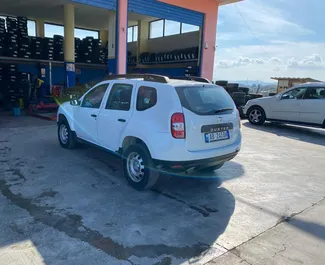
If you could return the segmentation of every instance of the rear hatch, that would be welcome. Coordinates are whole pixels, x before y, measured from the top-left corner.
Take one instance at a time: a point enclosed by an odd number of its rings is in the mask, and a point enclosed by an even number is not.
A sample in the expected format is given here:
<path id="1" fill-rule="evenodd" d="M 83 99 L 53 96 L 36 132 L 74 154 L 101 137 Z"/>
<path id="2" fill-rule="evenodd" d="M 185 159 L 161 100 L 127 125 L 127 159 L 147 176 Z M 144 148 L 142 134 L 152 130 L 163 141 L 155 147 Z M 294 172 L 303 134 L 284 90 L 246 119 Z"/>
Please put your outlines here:
<path id="1" fill-rule="evenodd" d="M 232 144 L 236 141 L 239 131 L 238 115 L 233 100 L 225 90 L 221 87 L 209 84 L 192 84 L 184 86 L 179 86 L 175 87 L 180 99 L 182 106 L 185 119 L 186 133 L 186 144 L 188 151 L 199 151 L 219 148 L 227 146 Z"/>

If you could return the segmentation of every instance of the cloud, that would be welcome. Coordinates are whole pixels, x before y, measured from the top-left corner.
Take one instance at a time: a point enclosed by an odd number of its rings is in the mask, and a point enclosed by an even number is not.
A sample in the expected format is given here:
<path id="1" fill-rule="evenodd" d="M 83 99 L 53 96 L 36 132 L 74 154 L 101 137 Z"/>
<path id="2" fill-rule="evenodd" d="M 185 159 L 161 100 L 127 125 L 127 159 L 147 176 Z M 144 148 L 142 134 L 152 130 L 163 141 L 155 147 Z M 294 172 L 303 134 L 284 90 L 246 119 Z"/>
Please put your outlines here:
<path id="1" fill-rule="evenodd" d="M 272 57 L 270 60 L 270 62 L 278 64 L 283 62 L 282 61 L 280 58 L 276 57 Z"/>
<path id="2" fill-rule="evenodd" d="M 314 54 L 310 56 L 307 56 L 304 58 L 300 60 L 295 59 L 294 57 L 288 60 L 287 65 L 288 69 L 289 68 L 313 69 L 324 68 L 325 66 L 325 61 L 324 61 L 322 56 L 318 54 Z"/>
<path id="3" fill-rule="evenodd" d="M 236 58 L 238 59 L 232 60 L 222 60 L 216 61 L 215 65 L 219 68 L 232 68 L 236 67 L 245 66 L 252 64 L 256 64 L 263 65 L 269 62 L 261 58 L 256 58 L 240 57 Z"/>
<path id="4" fill-rule="evenodd" d="M 256 39 L 268 41 L 272 38 L 278 38 L 280 35 L 285 41 L 285 39 L 289 40 L 298 36 L 304 36 L 314 34 L 314 31 L 299 24 L 292 19 L 290 13 L 283 8 L 281 10 L 281 5 L 275 6 L 271 6 L 271 3 L 267 1 L 255 0 L 248 0 L 232 5 L 228 5 L 220 8 L 219 15 L 223 23 L 218 26 L 218 36 L 221 41 L 249 39 Z"/>

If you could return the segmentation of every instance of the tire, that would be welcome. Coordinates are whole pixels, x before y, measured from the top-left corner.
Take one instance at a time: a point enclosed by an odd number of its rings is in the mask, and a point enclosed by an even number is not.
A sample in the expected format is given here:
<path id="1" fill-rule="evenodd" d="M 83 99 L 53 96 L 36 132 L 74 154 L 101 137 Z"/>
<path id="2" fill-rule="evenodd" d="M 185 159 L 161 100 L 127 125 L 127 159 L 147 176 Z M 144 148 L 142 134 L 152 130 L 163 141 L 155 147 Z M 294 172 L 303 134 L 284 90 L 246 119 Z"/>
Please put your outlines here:
<path id="1" fill-rule="evenodd" d="M 159 173 L 156 169 L 150 154 L 147 148 L 142 144 L 136 144 L 129 147 L 123 154 L 123 165 L 125 176 L 129 184 L 134 188 L 138 190 L 144 190 L 152 188 L 157 182 L 159 177 Z"/>
<path id="2" fill-rule="evenodd" d="M 219 169 L 225 164 L 223 163 L 221 164 L 209 167 L 203 168 L 205 167 L 199 167 L 195 168 L 195 171 L 203 173 L 209 173 Z"/>
<path id="3" fill-rule="evenodd" d="M 245 105 L 250 99 L 251 101 L 251 96 L 247 95 L 245 97 Z"/>
<path id="4" fill-rule="evenodd" d="M 72 149 L 76 147 L 77 143 L 75 133 L 71 131 L 70 127 L 66 119 L 65 119 L 58 121 L 58 136 L 59 142 L 62 147 L 66 149 Z M 65 137 L 64 135 L 65 133 Z M 65 138 L 66 136 L 66 140 Z"/>
<path id="5" fill-rule="evenodd" d="M 260 107 L 256 106 L 254 106 L 250 108 L 247 113 L 247 117 L 250 123 L 254 125 L 263 125 L 265 123 L 266 117 L 264 110 Z"/>
<path id="6" fill-rule="evenodd" d="M 249 88 L 245 87 L 239 87 L 239 91 L 244 92 L 247 96 L 249 93 Z"/>
<path id="7" fill-rule="evenodd" d="M 246 102 L 245 100 L 246 94 L 243 92 L 235 92 L 231 95 L 237 107 L 244 106 Z"/>

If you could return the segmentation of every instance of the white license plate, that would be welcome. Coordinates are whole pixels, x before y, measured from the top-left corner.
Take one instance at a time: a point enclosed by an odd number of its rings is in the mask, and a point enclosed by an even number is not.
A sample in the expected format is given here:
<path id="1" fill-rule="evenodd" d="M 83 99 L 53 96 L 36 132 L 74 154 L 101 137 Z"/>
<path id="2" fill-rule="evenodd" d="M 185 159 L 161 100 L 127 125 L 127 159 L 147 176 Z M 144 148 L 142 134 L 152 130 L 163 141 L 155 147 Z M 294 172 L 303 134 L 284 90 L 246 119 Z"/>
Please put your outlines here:
<path id="1" fill-rule="evenodd" d="M 205 136 L 205 142 L 208 143 L 218 141 L 229 139 L 230 139 L 230 135 L 228 130 L 219 132 L 211 133 L 206 133 Z"/>

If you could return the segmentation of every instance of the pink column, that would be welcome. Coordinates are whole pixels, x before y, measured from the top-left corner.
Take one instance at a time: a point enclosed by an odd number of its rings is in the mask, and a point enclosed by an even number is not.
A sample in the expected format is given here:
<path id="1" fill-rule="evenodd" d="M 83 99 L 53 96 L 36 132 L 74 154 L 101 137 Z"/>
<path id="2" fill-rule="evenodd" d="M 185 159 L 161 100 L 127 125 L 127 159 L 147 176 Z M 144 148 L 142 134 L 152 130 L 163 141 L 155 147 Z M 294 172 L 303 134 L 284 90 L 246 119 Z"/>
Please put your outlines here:
<path id="1" fill-rule="evenodd" d="M 214 63 L 216 47 L 216 36 L 217 24 L 218 10 L 218 6 L 216 3 L 213 9 L 207 10 L 207 13 L 205 14 L 203 36 L 202 58 L 201 67 L 201 76 L 206 78 L 210 80 L 213 80 Z"/>
<path id="2" fill-rule="evenodd" d="M 127 63 L 126 64 L 127 56 L 127 29 L 128 23 L 127 19 L 128 7 L 128 0 L 117 0 L 117 30 L 116 34 L 117 38 L 117 46 L 118 44 L 116 57 L 117 59 L 117 74 L 124 74 L 126 73 Z"/>

